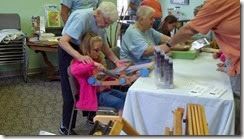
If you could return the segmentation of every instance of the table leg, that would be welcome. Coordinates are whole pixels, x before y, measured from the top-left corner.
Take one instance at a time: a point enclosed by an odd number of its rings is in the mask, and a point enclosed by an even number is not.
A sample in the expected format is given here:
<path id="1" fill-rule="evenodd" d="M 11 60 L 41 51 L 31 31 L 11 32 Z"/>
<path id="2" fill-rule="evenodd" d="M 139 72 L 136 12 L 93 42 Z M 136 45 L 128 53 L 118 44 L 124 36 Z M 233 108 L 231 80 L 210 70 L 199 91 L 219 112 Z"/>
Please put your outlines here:
<path id="1" fill-rule="evenodd" d="M 52 63 L 48 60 L 47 54 L 43 51 L 36 51 L 39 52 L 42 54 L 44 61 L 47 65 L 48 66 L 48 70 L 47 74 L 48 76 L 48 80 L 52 81 L 56 80 L 60 80 L 59 74 L 57 73 L 55 68 Z"/>

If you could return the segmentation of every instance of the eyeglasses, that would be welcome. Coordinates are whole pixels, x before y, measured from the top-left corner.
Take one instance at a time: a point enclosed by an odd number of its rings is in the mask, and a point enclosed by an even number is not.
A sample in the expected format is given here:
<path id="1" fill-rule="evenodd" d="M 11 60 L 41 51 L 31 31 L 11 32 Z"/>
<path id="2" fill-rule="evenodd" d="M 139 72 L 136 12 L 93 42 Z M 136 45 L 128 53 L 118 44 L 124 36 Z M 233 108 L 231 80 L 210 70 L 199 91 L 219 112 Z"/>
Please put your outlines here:
<path id="1" fill-rule="evenodd" d="M 104 24 L 107 26 L 108 26 L 113 23 L 110 19 L 103 17 Z"/>
<path id="2" fill-rule="evenodd" d="M 101 48 L 97 48 L 99 49 L 91 49 L 97 53 L 101 52 Z"/>

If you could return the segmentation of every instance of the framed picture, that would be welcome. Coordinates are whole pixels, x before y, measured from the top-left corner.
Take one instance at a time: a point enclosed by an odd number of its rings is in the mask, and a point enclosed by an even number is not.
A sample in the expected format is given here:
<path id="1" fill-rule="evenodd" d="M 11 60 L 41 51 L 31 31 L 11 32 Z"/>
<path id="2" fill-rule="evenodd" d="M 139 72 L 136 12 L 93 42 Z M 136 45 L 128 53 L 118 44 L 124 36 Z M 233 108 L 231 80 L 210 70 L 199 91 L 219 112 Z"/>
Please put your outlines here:
<path id="1" fill-rule="evenodd" d="M 189 5 L 189 0 L 170 0 L 170 3 L 173 4 L 187 5 Z"/>
<path id="2" fill-rule="evenodd" d="M 60 17 L 60 13 L 56 5 L 46 5 L 44 6 L 45 10 L 45 15 L 47 23 L 47 27 L 60 27 L 61 25 L 61 21 L 60 23 L 61 18 Z"/>
<path id="3" fill-rule="evenodd" d="M 60 27 L 60 16 L 58 15 L 60 15 L 58 11 L 48 11 L 48 15 L 47 20 L 48 18 L 47 23 L 48 21 L 48 27 Z"/>

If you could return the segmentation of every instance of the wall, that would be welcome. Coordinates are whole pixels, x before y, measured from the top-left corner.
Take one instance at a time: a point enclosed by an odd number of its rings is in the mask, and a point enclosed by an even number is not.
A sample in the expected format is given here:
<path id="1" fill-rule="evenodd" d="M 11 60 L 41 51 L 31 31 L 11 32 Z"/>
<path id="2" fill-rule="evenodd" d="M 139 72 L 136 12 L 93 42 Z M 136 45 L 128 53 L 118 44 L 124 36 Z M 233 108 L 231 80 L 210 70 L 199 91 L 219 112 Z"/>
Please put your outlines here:
<path id="1" fill-rule="evenodd" d="M 44 16 L 44 5 L 51 4 L 56 4 L 59 8 L 60 10 L 60 1 L 62 0 L 1 0 L 0 7 L 0 13 L 17 13 L 20 15 L 21 19 L 21 25 L 22 31 L 28 35 L 28 37 L 32 37 L 31 28 L 31 16 Z M 28 48 L 28 50 L 29 70 L 41 68 L 46 66 L 40 53 L 36 53 L 32 50 Z M 19 65 L 3 65 L 5 66 L 0 66 L 0 72 L 21 70 Z M 57 67 L 58 63 L 57 54 L 55 53 L 48 52 L 47 54 L 50 61 Z M 116 4 L 116 0 L 104 0 L 106 1 L 110 1 Z M 112 28 L 113 31 L 115 27 L 115 23 Z M 108 30 L 108 35 L 110 32 L 108 28 Z M 114 36 L 114 35 L 115 34 L 111 35 Z"/>
<path id="2" fill-rule="evenodd" d="M 195 7 L 200 5 L 205 1 L 203 0 L 189 0 L 189 5 L 182 5 L 172 4 L 171 5 L 170 0 L 158 0 L 161 4 L 163 11 L 163 17 L 166 17 L 168 13 L 167 14 L 167 9 L 169 8 L 173 8 L 177 6 L 180 7 L 181 13 L 182 11 L 185 16 L 182 18 L 192 19 L 194 17 L 193 12 Z"/>
<path id="3" fill-rule="evenodd" d="M 31 31 L 31 16 L 38 16 L 36 15 L 44 16 L 44 5 L 49 4 L 56 4 L 60 9 L 60 1 L 62 0 L 1 0 L 0 7 L 0 13 L 19 13 L 19 14 L 21 18 L 21 25 L 23 32 L 27 34 L 30 38 L 32 36 Z M 163 12 L 163 16 L 164 18 L 167 14 L 167 8 L 173 8 L 176 6 L 180 6 L 181 11 L 185 14 L 185 17 L 190 19 L 193 18 L 193 11 L 195 7 L 203 3 L 204 0 L 189 0 L 189 5 L 180 5 L 170 4 L 170 0 L 159 0 L 162 5 Z M 28 48 L 29 69 L 41 68 L 46 66 L 44 62 L 40 53 L 36 53 Z M 11 65 L 8 65 L 4 66 L 0 66 L 0 72 L 5 71 L 10 71 L 19 70 L 20 66 Z M 55 53 L 47 53 L 49 58 L 54 65 L 57 66 L 57 54 Z M 113 24 L 112 27 L 112 32 L 114 32 L 116 25 L 117 24 Z M 105 1 L 110 1 L 116 4 L 116 0 L 107 0 Z M 110 29 L 107 29 L 108 36 L 110 36 Z M 114 40 L 114 33 L 112 33 L 112 40 Z"/>
<path id="4" fill-rule="evenodd" d="M 0 13 L 17 13 L 20 15 L 21 19 L 21 25 L 22 31 L 28 35 L 28 37 L 31 37 L 32 36 L 31 29 L 31 16 L 36 16 L 41 15 L 39 16 L 44 16 L 44 5 L 49 4 L 55 4 L 60 7 L 60 0 L 1 0 L 0 7 Z M 29 65 L 29 69 L 39 68 L 44 66 L 45 65 L 43 60 L 41 54 L 38 53 L 38 54 L 28 48 Z M 12 65 L 5 65 L 0 67 L 0 72 L 3 71 L 10 71 L 19 70 L 20 66 Z M 48 55 L 49 59 L 57 65 L 57 58 L 56 54 L 49 54 L 48 52 Z"/>

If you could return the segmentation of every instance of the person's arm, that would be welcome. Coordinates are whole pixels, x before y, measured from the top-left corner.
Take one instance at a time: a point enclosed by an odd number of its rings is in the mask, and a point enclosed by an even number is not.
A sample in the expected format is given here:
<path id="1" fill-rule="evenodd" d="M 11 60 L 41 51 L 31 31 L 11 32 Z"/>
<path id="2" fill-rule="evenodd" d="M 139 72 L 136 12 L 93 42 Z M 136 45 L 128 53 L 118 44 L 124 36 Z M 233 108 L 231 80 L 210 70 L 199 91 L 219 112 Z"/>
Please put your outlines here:
<path id="1" fill-rule="evenodd" d="M 72 74 L 77 77 L 86 75 L 86 73 L 87 75 L 89 71 L 94 70 L 96 66 L 95 67 L 95 62 L 92 62 L 88 64 L 86 64 L 79 62 L 75 62 L 77 63 L 73 63 L 72 62 L 71 67 L 70 69 Z"/>
<path id="2" fill-rule="evenodd" d="M 61 17 L 62 19 L 64 24 L 66 24 L 67 20 L 68 20 L 69 14 L 71 10 L 70 8 L 62 4 L 61 5 Z"/>
<path id="3" fill-rule="evenodd" d="M 149 45 L 148 46 L 144 52 L 143 55 L 150 56 L 154 54 L 154 46 L 150 45 Z M 170 40 L 170 37 L 167 36 L 162 34 L 161 41 L 160 39 L 160 44 L 164 44 L 165 43 L 169 40 Z M 157 45 L 159 46 L 161 50 L 166 51 L 164 50 L 168 51 L 165 49 L 164 49 L 162 45 Z"/>
<path id="4" fill-rule="evenodd" d="M 144 55 L 148 56 L 152 56 L 154 53 L 154 46 L 150 45 L 148 45 L 148 46 L 145 50 L 143 54 Z"/>
<path id="5" fill-rule="evenodd" d="M 85 56 L 80 54 L 79 52 L 72 48 L 72 47 L 69 43 L 69 42 L 71 39 L 71 37 L 69 35 L 65 34 L 60 38 L 59 42 L 59 46 L 64 50 L 70 55 L 75 58 L 84 63 L 89 63 L 93 61 L 89 56 Z"/>
<path id="6" fill-rule="evenodd" d="M 172 38 L 168 36 L 163 34 L 161 40 L 160 44 L 164 44 Z"/>
<path id="7" fill-rule="evenodd" d="M 109 59 L 115 63 L 117 63 L 115 62 L 119 60 L 111 50 L 106 42 L 103 47 L 102 51 L 108 59 Z"/>
<path id="8" fill-rule="evenodd" d="M 176 44 L 187 41 L 189 39 L 194 35 L 198 33 L 198 32 L 189 26 L 187 25 L 186 25 L 180 29 L 167 43 L 160 46 L 160 48 L 164 50 L 166 53 L 171 50 L 170 49 L 170 48 L 175 46 Z"/>
<path id="9" fill-rule="evenodd" d="M 130 2 L 129 5 L 130 8 L 136 11 L 137 11 L 137 7 L 133 4 L 135 3 Z"/>
<path id="10" fill-rule="evenodd" d="M 198 32 L 189 26 L 187 25 L 186 25 L 180 29 L 171 39 L 168 43 L 172 46 L 176 45 L 176 44 L 187 41 L 189 39 L 194 35 L 198 33 Z"/>
<path id="11" fill-rule="evenodd" d="M 108 45 L 109 44 L 105 43 L 103 48 L 102 51 L 106 57 L 112 61 L 114 62 L 117 67 L 121 67 L 125 66 L 125 64 L 126 60 L 119 60 L 111 50 Z"/>

